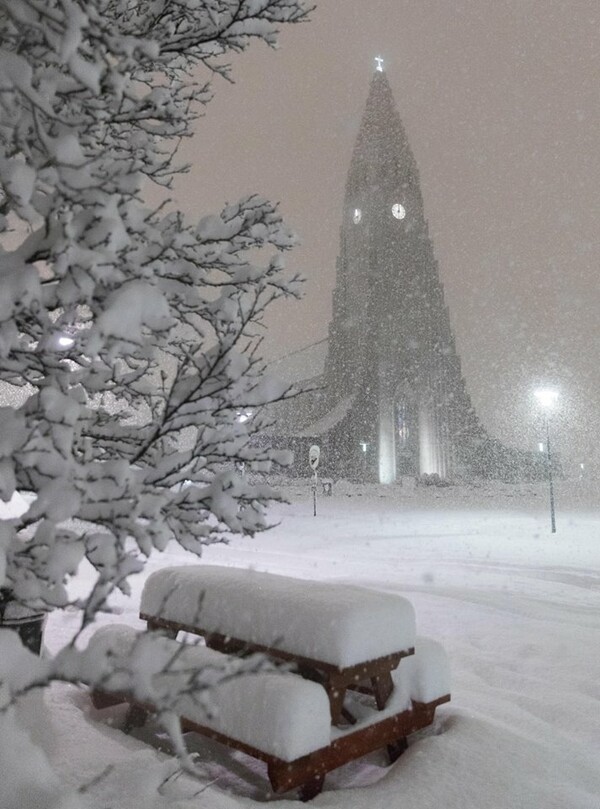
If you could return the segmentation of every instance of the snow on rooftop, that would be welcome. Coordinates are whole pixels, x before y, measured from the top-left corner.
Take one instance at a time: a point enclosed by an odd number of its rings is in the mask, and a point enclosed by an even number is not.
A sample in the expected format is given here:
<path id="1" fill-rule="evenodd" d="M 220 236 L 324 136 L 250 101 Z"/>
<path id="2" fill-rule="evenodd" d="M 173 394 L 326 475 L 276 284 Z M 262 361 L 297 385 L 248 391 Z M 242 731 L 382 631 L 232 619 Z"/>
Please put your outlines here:
<path id="1" fill-rule="evenodd" d="M 316 378 L 324 372 L 328 346 L 328 340 L 324 339 L 281 357 L 270 361 L 268 365 L 269 373 L 288 383 L 297 383 Z"/>
<path id="2" fill-rule="evenodd" d="M 306 437 L 319 436 L 333 428 L 337 424 L 344 418 L 350 409 L 355 399 L 355 394 L 351 394 L 338 402 L 327 414 L 295 433 L 299 437 Z"/>

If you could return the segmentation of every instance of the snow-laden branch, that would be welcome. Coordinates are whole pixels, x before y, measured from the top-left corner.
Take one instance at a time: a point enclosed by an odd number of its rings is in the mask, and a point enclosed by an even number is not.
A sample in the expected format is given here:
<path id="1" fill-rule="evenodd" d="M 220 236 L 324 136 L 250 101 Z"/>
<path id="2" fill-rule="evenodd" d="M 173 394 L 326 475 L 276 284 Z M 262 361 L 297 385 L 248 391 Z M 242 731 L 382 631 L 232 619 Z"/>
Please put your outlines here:
<path id="1" fill-rule="evenodd" d="M 173 539 L 195 553 L 227 532 L 253 533 L 265 526 L 264 504 L 278 496 L 266 485 L 255 485 L 238 470 L 263 472 L 286 458 L 255 439 L 265 426 L 264 405 L 291 394 L 289 390 L 266 379 L 258 351 L 264 311 L 275 299 L 298 294 L 298 280 L 286 272 L 282 256 L 295 242 L 276 205 L 254 194 L 194 224 L 160 206 L 152 210 L 143 202 L 143 184 L 149 180 L 167 188 L 178 171 L 177 148 L 212 95 L 212 74 L 228 75 L 227 54 L 244 50 L 254 38 L 273 45 L 280 25 L 304 20 L 308 9 L 304 0 L 19 0 L 0 0 L 0 383 L 22 391 L 17 404 L 0 408 L 0 497 L 7 501 L 18 486 L 36 495 L 24 516 L 0 523 L 0 581 L 22 605 L 43 610 L 69 605 L 68 580 L 85 558 L 97 573 L 92 589 L 79 600 L 82 627 L 93 621 L 116 587 L 127 594 L 128 580 L 153 550 L 161 550 Z M 53 661 L 30 667 L 32 680 L 21 680 L 24 689 L 52 678 L 82 679 L 65 664 L 80 654 L 71 647 Z M 14 675 L 3 667 L 4 685 Z M 8 702 L 19 692 L 10 686 Z"/>

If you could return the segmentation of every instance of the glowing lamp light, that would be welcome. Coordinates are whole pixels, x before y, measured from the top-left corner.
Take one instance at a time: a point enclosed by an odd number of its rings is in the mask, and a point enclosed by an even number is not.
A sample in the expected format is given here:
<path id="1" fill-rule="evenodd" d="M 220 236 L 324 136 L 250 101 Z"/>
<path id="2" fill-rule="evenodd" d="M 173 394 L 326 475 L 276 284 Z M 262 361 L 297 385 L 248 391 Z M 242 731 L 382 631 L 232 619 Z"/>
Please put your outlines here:
<path id="1" fill-rule="evenodd" d="M 545 410 L 551 410 L 556 404 L 558 397 L 558 391 L 548 388 L 540 388 L 535 391 L 535 396 L 540 406 Z"/>
<path id="2" fill-rule="evenodd" d="M 242 424 L 247 422 L 252 416 L 252 411 L 250 410 L 245 410 L 247 411 L 242 411 L 237 414 L 237 421 Z"/>
<path id="3" fill-rule="evenodd" d="M 75 341 L 73 338 L 67 335 L 62 335 L 57 338 L 57 343 L 60 348 L 66 349 L 70 348 L 74 345 Z"/>

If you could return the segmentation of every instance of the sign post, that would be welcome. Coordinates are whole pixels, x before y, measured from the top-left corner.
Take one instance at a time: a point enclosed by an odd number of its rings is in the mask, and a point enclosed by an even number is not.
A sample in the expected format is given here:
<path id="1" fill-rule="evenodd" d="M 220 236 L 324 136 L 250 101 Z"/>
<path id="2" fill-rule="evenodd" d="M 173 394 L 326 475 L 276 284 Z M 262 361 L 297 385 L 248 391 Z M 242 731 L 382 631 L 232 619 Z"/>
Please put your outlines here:
<path id="1" fill-rule="evenodd" d="M 313 500 L 313 516 L 317 515 L 316 503 L 318 476 L 317 468 L 319 464 L 320 454 L 320 447 L 317 445 L 312 445 L 309 450 L 309 464 L 314 473 L 313 484 L 312 482 Z"/>

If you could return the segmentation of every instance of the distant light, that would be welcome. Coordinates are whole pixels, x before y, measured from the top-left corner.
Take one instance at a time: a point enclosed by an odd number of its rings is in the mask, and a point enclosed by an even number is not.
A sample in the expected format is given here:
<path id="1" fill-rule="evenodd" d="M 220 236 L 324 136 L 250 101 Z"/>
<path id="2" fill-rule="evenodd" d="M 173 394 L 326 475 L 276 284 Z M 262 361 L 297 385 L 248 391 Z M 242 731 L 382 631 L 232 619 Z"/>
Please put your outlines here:
<path id="1" fill-rule="evenodd" d="M 540 442 L 539 441 L 538 446 L 540 452 L 544 452 L 544 442 Z"/>
<path id="2" fill-rule="evenodd" d="M 368 444 L 365 442 L 360 442 L 360 445 L 363 453 L 366 453 L 367 451 Z"/>
<path id="3" fill-rule="evenodd" d="M 237 414 L 237 421 L 240 423 L 244 423 L 248 421 L 252 416 L 252 412 L 251 410 L 247 410 L 245 411 L 241 411 L 241 412 Z"/>
<path id="4" fill-rule="evenodd" d="M 355 224 L 357 224 L 361 221 L 362 217 L 362 212 L 360 208 L 355 208 L 353 214 L 353 220 Z"/>
<path id="5" fill-rule="evenodd" d="M 378 56 L 379 57 L 375 57 L 376 67 L 376 71 L 381 72 L 383 72 L 383 63 L 384 61 L 382 57 Z"/>
<path id="6" fill-rule="evenodd" d="M 584 463 L 580 463 L 580 467 L 583 471 L 585 467 Z"/>
<path id="7" fill-rule="evenodd" d="M 548 388 L 536 389 L 535 394 L 536 398 L 541 407 L 545 410 L 549 410 L 553 408 L 558 398 L 558 391 Z"/>
<path id="8" fill-rule="evenodd" d="M 73 346 L 75 342 L 73 338 L 66 335 L 60 335 L 57 340 L 58 345 L 62 348 L 69 348 Z"/>

